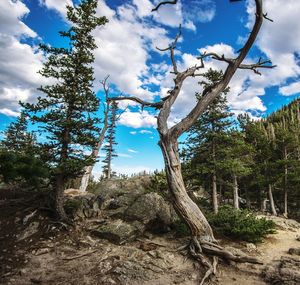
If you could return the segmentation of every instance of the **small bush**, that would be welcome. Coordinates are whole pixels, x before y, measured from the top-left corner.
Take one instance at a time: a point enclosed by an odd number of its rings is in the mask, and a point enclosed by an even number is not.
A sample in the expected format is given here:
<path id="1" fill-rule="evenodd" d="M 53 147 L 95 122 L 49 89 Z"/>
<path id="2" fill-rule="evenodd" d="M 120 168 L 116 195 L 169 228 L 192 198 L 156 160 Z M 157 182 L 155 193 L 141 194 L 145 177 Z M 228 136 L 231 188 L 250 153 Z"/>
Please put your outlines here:
<path id="1" fill-rule="evenodd" d="M 235 209 L 230 206 L 224 206 L 220 208 L 218 214 L 209 215 L 209 221 L 215 230 L 223 235 L 231 238 L 255 243 L 261 241 L 267 234 L 275 233 L 275 224 L 273 221 L 267 220 L 264 218 L 257 218 L 254 213 L 247 210 L 239 210 Z"/>
<path id="2" fill-rule="evenodd" d="M 65 203 L 64 207 L 67 214 L 72 214 L 82 206 L 82 200 L 77 200 L 73 199 L 75 200 L 67 200 Z"/>
<path id="3" fill-rule="evenodd" d="M 172 228 L 175 232 L 177 237 L 184 237 L 189 235 L 190 233 L 190 231 L 188 227 L 184 222 L 179 219 L 177 220 L 172 224 Z"/>

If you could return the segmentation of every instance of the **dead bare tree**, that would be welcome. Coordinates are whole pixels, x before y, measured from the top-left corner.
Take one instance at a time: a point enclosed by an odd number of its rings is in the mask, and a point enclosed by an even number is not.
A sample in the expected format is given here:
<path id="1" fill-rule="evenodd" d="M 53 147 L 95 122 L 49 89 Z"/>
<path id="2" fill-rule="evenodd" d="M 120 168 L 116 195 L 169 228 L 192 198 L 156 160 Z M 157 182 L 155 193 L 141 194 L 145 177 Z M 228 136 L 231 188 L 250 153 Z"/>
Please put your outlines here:
<path id="1" fill-rule="evenodd" d="M 108 122 L 110 107 L 111 102 L 109 99 L 109 86 L 107 83 L 109 76 L 107 76 L 104 80 L 100 82 L 103 87 L 105 97 L 104 110 L 103 126 L 99 134 L 99 137 L 97 143 L 93 149 L 91 155 L 91 156 L 94 161 L 96 160 L 98 156 L 104 140 L 106 132 L 108 128 Z M 80 191 L 85 192 L 88 186 L 88 185 L 94 165 L 95 164 L 87 166 L 84 169 L 84 173 L 81 179 L 81 183 L 79 189 Z"/>
<path id="2" fill-rule="evenodd" d="M 223 55 L 219 55 L 215 53 L 206 53 L 198 56 L 199 64 L 191 67 L 183 71 L 179 71 L 174 54 L 175 54 L 176 45 L 181 33 L 179 32 L 174 41 L 168 48 L 158 50 L 163 51 L 169 51 L 173 68 L 174 80 L 174 85 L 166 97 L 162 98 L 160 102 L 146 102 L 136 97 L 118 97 L 110 98 L 110 100 L 131 100 L 141 104 L 142 108 L 146 107 L 153 107 L 159 110 L 157 121 L 157 128 L 160 138 L 159 144 L 164 158 L 166 174 L 170 193 L 172 198 L 172 202 L 177 212 L 189 227 L 191 234 L 191 241 L 186 247 L 191 255 L 204 266 L 207 270 L 200 284 L 204 284 L 206 280 L 211 274 L 215 274 L 218 260 L 217 258 L 220 257 L 237 262 L 261 263 L 257 259 L 250 257 L 244 257 L 236 256 L 220 247 L 217 243 L 214 237 L 213 232 L 206 218 L 198 207 L 188 195 L 184 183 L 181 171 L 181 165 L 178 150 L 178 138 L 191 127 L 214 99 L 225 90 L 233 76 L 238 69 L 248 69 L 260 75 L 259 68 L 273 68 L 270 61 L 259 59 L 257 63 L 251 64 L 242 64 L 254 42 L 262 25 L 263 20 L 268 19 L 266 14 L 263 14 L 262 0 L 255 0 L 256 8 L 255 19 L 255 23 L 247 40 L 243 47 L 240 49 L 236 58 L 228 58 Z M 184 81 L 190 77 L 202 76 L 198 71 L 204 67 L 204 59 L 208 57 L 227 63 L 227 67 L 221 80 L 208 88 L 206 88 L 202 91 L 202 95 L 190 113 L 178 123 L 169 128 L 167 122 L 173 105 L 180 94 Z M 168 4 L 176 4 L 178 1 L 163 1 L 156 6 L 153 11 L 158 10 L 160 6 Z M 207 255 L 212 256 L 212 261 L 207 256 Z"/>

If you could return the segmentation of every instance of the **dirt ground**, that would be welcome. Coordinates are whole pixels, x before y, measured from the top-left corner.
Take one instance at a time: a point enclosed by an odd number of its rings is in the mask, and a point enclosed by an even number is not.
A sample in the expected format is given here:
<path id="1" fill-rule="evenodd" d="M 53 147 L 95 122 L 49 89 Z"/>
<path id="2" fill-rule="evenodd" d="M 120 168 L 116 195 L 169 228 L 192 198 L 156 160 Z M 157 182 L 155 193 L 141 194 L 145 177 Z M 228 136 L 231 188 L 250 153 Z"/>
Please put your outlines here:
<path id="1" fill-rule="evenodd" d="M 0 197 L 0 284 L 23 285 L 36 284 L 51 285 L 55 284 L 90 285 L 88 284 L 99 285 L 125 284 L 132 285 L 167 285 L 172 284 L 193 285 L 198 284 L 201 271 L 195 263 L 176 250 L 179 246 L 184 245 L 185 239 L 174 238 L 173 234 L 158 236 L 149 233 L 142 238 L 133 242 L 121 245 L 116 245 L 92 236 L 89 230 L 90 226 L 100 222 L 96 219 L 91 219 L 75 226 L 66 228 L 61 224 L 52 222 L 47 218 L 48 214 L 42 209 L 36 212 L 34 210 L 38 204 L 38 198 L 28 194 L 21 197 Z M 275 234 L 270 236 L 262 243 L 256 246 L 252 244 L 242 243 L 233 243 L 226 241 L 220 241 L 221 244 L 238 253 L 256 256 L 263 261 L 264 265 L 234 264 L 227 264 L 222 262 L 219 266 L 218 274 L 211 284 L 235 285 L 259 285 L 266 284 L 261 276 L 261 272 L 265 265 L 270 264 L 288 253 L 288 249 L 299 247 L 300 242 L 295 239 L 300 235 L 300 226 L 297 222 L 278 219 L 280 226 Z"/>

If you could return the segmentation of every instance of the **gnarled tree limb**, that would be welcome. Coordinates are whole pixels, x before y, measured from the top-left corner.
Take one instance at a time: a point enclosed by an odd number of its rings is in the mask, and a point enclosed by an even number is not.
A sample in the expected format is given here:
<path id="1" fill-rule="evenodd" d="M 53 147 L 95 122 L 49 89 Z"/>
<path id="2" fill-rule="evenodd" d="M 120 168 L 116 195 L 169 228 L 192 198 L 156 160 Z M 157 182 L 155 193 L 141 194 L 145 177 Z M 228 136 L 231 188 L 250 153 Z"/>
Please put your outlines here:
<path id="1" fill-rule="evenodd" d="M 160 51 L 165 51 L 170 50 L 170 55 L 173 67 L 174 74 L 178 74 L 178 70 L 175 58 L 175 52 L 174 52 L 176 48 L 177 43 L 181 35 L 181 24 L 179 27 L 179 31 L 173 43 L 167 48 L 162 49 L 157 47 L 156 48 Z"/>
<path id="2" fill-rule="evenodd" d="M 152 107 L 156 109 L 161 109 L 163 105 L 163 101 L 155 102 L 148 102 L 141 99 L 137 97 L 125 96 L 121 96 L 119 97 L 111 97 L 107 100 L 112 101 L 121 101 L 128 100 L 133 101 L 142 105 L 142 107 L 146 106 L 148 107 Z"/>
<path id="3" fill-rule="evenodd" d="M 157 11 L 162 5 L 171 4 L 175 4 L 179 1 L 178 0 L 175 0 L 171 1 L 164 1 L 159 3 L 156 7 L 152 9 L 152 12 Z"/>
<path id="4" fill-rule="evenodd" d="M 211 56 L 218 60 L 222 60 L 227 62 L 228 66 L 225 71 L 222 80 L 214 86 L 209 90 L 205 89 L 202 97 L 188 115 L 184 118 L 177 124 L 170 129 L 170 136 L 176 138 L 185 132 L 195 123 L 199 116 L 203 113 L 206 108 L 227 86 L 234 74 L 238 68 L 247 69 L 257 70 L 257 68 L 263 66 L 252 66 L 242 65 L 243 61 L 247 55 L 255 40 L 261 27 L 263 21 L 265 17 L 263 13 L 262 4 L 262 0 L 255 0 L 256 6 L 255 23 L 249 36 L 245 44 L 240 51 L 236 59 L 228 59 L 215 53 L 210 53 Z M 210 54 L 205 55 L 207 56 Z M 274 66 L 270 67 L 273 68 Z"/>

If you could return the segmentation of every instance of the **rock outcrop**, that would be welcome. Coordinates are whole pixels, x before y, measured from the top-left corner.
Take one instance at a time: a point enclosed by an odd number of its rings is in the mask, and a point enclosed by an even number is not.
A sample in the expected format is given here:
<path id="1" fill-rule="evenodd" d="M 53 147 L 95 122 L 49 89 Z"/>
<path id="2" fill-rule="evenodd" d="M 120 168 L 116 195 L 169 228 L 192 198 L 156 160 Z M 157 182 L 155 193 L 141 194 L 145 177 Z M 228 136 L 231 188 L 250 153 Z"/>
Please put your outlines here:
<path id="1" fill-rule="evenodd" d="M 104 182 L 99 185 L 99 189 L 96 189 L 95 194 L 90 193 L 74 195 L 74 190 L 71 195 L 67 195 L 66 208 L 68 212 L 76 219 L 97 218 L 89 229 L 93 235 L 102 238 L 107 239 L 114 243 L 121 244 L 127 241 L 131 241 L 137 237 L 143 235 L 146 230 L 155 233 L 161 233 L 168 232 L 172 223 L 178 218 L 173 208 L 163 197 L 157 193 L 149 191 L 149 182 L 145 177 L 145 181 L 135 180 L 109 180 Z"/>

